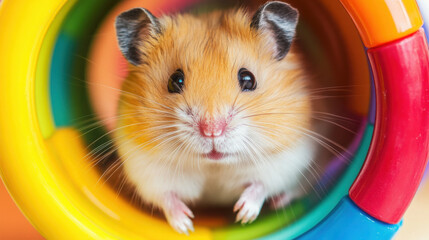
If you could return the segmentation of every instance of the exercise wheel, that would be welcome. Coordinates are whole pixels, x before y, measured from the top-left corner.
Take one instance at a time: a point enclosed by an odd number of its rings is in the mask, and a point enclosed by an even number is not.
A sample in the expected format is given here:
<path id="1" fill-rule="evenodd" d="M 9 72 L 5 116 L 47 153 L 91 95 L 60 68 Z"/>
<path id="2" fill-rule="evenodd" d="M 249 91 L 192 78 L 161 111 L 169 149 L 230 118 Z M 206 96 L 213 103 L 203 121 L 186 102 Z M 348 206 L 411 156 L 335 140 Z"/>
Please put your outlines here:
<path id="1" fill-rule="evenodd" d="M 326 53 L 328 59 L 347 59 L 349 67 L 338 71 L 348 71 L 351 84 L 373 79 L 374 93 L 371 100 L 368 93 L 362 100 L 348 103 L 353 112 L 363 118 L 360 133 L 349 147 L 354 153 L 353 159 L 324 198 L 310 209 L 302 202 L 294 203 L 284 215 L 268 214 L 253 224 L 246 226 L 219 224 L 216 228 L 197 224 L 194 232 L 189 237 L 176 234 L 165 221 L 138 210 L 123 199 L 109 186 L 97 185 L 100 175 L 96 170 L 88 168 L 85 140 L 73 125 L 72 119 L 89 111 L 88 100 L 98 92 L 88 93 L 81 87 L 68 84 L 71 75 L 87 76 L 87 82 L 95 81 L 105 69 L 121 65 L 117 52 L 106 51 L 116 44 L 100 34 L 120 9 L 135 7 L 139 3 L 156 14 L 189 9 L 200 4 L 210 5 L 213 1 L 186 0 L 126 1 L 41 0 L 36 2 L 21 0 L 4 0 L 0 6 L 0 174 L 12 197 L 26 216 L 42 235 L 49 239 L 281 239 L 306 239 L 390 239 L 400 227 L 402 217 L 417 190 L 428 159 L 429 133 L 429 53 L 421 16 L 415 0 L 322 0 L 312 1 L 292 0 L 296 5 L 320 13 L 308 16 L 308 22 L 324 19 L 320 24 L 336 24 L 329 30 L 343 41 L 334 44 L 337 51 Z M 71 62 L 75 57 L 104 62 L 103 67 Z M 245 3 L 254 8 L 264 2 L 256 0 Z M 320 44 L 332 44 L 330 34 Z M 102 106 L 93 106 L 95 110 L 103 112 Z M 315 32 L 307 31 L 309 39 Z M 300 215 L 292 221 L 290 215 Z M 351 26 L 353 21 L 358 32 Z M 315 46 L 317 52 L 323 48 Z M 112 70 L 120 75 L 120 70 Z M 358 86 L 354 91 L 362 91 Z"/>

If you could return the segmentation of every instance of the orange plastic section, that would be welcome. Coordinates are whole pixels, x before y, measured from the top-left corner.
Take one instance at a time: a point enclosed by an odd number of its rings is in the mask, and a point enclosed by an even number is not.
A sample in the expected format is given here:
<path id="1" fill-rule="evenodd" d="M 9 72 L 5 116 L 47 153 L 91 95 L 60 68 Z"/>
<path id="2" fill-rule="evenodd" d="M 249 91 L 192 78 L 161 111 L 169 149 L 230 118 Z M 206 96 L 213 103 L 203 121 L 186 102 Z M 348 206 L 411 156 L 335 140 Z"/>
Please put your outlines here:
<path id="1" fill-rule="evenodd" d="M 362 39 L 366 47 L 371 48 L 402 38 L 415 32 L 423 25 L 423 21 L 419 11 L 419 9 L 415 0 L 340 0 L 343 5 L 350 14 L 360 33 Z"/>

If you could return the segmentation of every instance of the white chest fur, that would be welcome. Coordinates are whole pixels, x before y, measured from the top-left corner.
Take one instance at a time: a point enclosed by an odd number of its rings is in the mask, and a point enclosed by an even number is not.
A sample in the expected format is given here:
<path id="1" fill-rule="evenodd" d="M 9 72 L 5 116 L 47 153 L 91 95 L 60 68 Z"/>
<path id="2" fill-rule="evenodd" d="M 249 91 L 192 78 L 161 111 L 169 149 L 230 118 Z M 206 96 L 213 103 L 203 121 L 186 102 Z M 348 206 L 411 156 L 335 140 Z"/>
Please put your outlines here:
<path id="1" fill-rule="evenodd" d="M 123 159 L 125 173 L 129 181 L 136 187 L 136 191 L 144 201 L 156 206 L 167 192 L 175 192 L 183 202 L 195 202 L 203 204 L 211 204 L 220 205 L 231 204 L 238 199 L 245 187 L 252 182 L 259 182 L 263 184 L 268 197 L 285 192 L 293 194 L 301 188 L 301 182 L 305 178 L 304 173 L 315 157 L 315 144 L 309 139 L 305 138 L 300 141 L 292 148 L 288 150 L 257 163 L 226 164 L 200 159 L 199 163 L 185 164 L 181 159 L 167 160 L 160 159 L 154 154 L 149 155 L 140 150 L 136 150 L 136 146 L 129 143 L 123 143 L 118 146 L 119 152 Z"/>

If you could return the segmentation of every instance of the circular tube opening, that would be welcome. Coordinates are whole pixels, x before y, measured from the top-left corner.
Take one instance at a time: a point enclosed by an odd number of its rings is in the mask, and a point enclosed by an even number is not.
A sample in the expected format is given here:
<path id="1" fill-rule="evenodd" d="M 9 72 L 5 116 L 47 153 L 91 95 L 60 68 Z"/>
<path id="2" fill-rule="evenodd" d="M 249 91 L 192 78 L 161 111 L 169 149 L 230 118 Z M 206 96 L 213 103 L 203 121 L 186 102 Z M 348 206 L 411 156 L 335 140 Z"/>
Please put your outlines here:
<path id="1" fill-rule="evenodd" d="M 164 234 L 173 234 L 163 219 L 152 217 L 152 213 L 141 209 L 130 203 L 130 199 L 116 191 L 123 185 L 113 183 L 117 180 L 102 173 L 112 166 L 112 158 L 103 158 L 110 140 L 106 134 L 112 127 L 110 120 L 114 114 L 115 104 L 122 79 L 126 76 L 126 65 L 117 48 L 113 28 L 113 18 L 121 11 L 138 6 L 145 7 L 156 14 L 182 11 L 201 12 L 226 8 L 237 3 L 213 1 L 164 1 L 150 2 L 142 6 L 140 1 L 105 1 L 98 3 L 78 1 L 66 5 L 62 13 L 65 17 L 54 20 L 50 30 L 54 40 L 45 42 L 46 54 L 40 56 L 40 76 L 49 76 L 49 83 L 43 81 L 41 77 L 36 78 L 36 97 L 40 103 L 38 107 L 39 121 L 49 149 L 53 155 L 52 159 L 46 159 L 46 165 L 55 164 L 61 166 L 53 174 L 60 185 L 66 185 L 64 193 L 85 215 L 90 217 L 97 226 L 110 227 L 117 232 L 158 238 Z M 358 33 L 349 17 L 339 2 L 327 0 L 305 3 L 297 1 L 288 1 L 300 11 L 301 17 L 298 29 L 297 44 L 304 54 L 309 70 L 317 81 L 328 105 L 332 118 L 325 122 L 329 138 L 339 143 L 343 147 L 336 149 L 337 154 L 328 153 L 319 173 L 318 180 L 306 197 L 293 202 L 290 206 L 279 212 L 265 211 L 254 224 L 245 226 L 233 225 L 227 209 L 216 215 L 217 210 L 202 213 L 200 219 L 196 219 L 197 231 L 194 237 L 212 234 L 217 238 L 239 236 L 244 239 L 264 236 L 282 229 L 284 236 L 295 237 L 306 231 L 323 219 L 347 192 L 362 165 L 372 134 L 373 117 L 369 115 L 370 97 L 369 74 L 364 47 L 360 41 Z M 264 2 L 252 1 L 245 5 L 252 11 Z M 46 88 L 50 93 L 50 99 L 46 99 Z M 155 233 L 148 233 L 147 229 L 154 229 Z M 95 149 L 99 154 L 89 155 Z M 97 167 L 92 167 L 92 163 L 98 161 Z M 53 120 L 48 115 L 52 112 Z"/>

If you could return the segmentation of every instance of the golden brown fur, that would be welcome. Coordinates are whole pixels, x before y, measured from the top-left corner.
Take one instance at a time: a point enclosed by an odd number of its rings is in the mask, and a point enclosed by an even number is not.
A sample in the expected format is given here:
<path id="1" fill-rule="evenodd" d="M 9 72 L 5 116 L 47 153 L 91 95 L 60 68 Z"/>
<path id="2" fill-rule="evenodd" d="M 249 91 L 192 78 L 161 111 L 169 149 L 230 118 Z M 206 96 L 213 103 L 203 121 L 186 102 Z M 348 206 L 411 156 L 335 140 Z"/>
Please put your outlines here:
<path id="1" fill-rule="evenodd" d="M 269 37 L 249 27 L 251 18 L 242 10 L 236 11 L 216 12 L 201 16 L 183 15 L 162 17 L 160 21 L 163 28 L 161 36 L 155 34 L 141 45 L 144 64 L 137 66 L 130 65 L 130 74 L 123 85 L 124 92 L 133 93 L 121 95 L 120 114 L 125 116 L 119 121 L 119 126 L 130 126 L 123 129 L 128 136 L 136 136 L 134 142 L 150 150 L 163 140 L 152 140 L 161 133 L 170 131 L 170 128 L 150 130 L 176 120 L 170 115 L 160 114 L 154 110 L 169 111 L 166 107 L 173 107 L 185 104 L 202 106 L 210 116 L 222 112 L 221 106 L 234 104 L 238 106 L 248 106 L 250 120 L 264 128 L 270 129 L 266 134 L 281 146 L 288 146 L 303 135 L 299 131 L 283 128 L 285 122 L 301 129 L 308 129 L 310 125 L 311 104 L 306 92 L 306 82 L 299 56 L 292 50 L 281 62 L 273 59 L 272 41 Z M 242 66 L 253 72 L 258 82 L 257 91 L 241 93 L 237 78 L 237 72 Z M 183 69 L 186 77 L 186 85 L 183 94 L 169 94 L 166 87 L 170 75 L 178 68 Z M 279 150 L 274 147 L 270 151 Z M 283 111 L 285 114 L 275 114 Z M 126 117 L 131 114 L 135 117 Z"/>
<path id="2" fill-rule="evenodd" d="M 118 125 L 114 137 L 127 180 L 135 186 L 136 192 L 145 202 L 162 209 L 171 226 L 179 232 L 186 233 L 193 228 L 191 219 L 193 215 L 187 204 L 193 203 L 219 205 L 230 205 L 236 201 L 237 220 L 246 223 L 255 220 L 265 200 L 281 195 L 288 196 L 281 200 L 283 205 L 301 193 L 303 173 L 315 158 L 315 148 L 310 134 L 312 106 L 307 88 L 307 79 L 299 56 L 293 49 L 279 61 L 279 51 L 287 48 L 279 48 L 280 41 L 266 27 L 266 22 L 256 28 L 252 27 L 250 18 L 243 10 L 218 12 L 197 16 L 188 15 L 166 16 L 156 20 L 144 10 L 138 9 L 124 14 L 119 26 L 126 26 L 122 20 L 132 17 L 138 12 L 145 14 L 156 28 L 144 28 L 138 39 L 141 61 L 125 49 L 125 55 L 131 58 L 130 73 L 123 85 L 119 106 Z M 168 89 L 169 78 L 179 68 L 184 74 L 184 86 L 180 91 L 170 93 Z M 241 88 L 238 74 L 243 67 L 253 74 L 257 84 L 256 88 Z M 286 11 L 297 14 L 294 8 L 279 2 L 273 2 L 270 11 L 275 14 L 276 5 Z M 296 21 L 283 27 L 289 27 L 289 33 L 295 32 Z M 211 124 L 212 135 L 207 134 L 204 128 L 207 123 Z M 212 130 L 220 123 L 224 124 L 220 132 Z M 119 34 L 128 33 L 127 29 L 120 29 Z M 120 41 L 129 39 L 120 35 Z"/>

